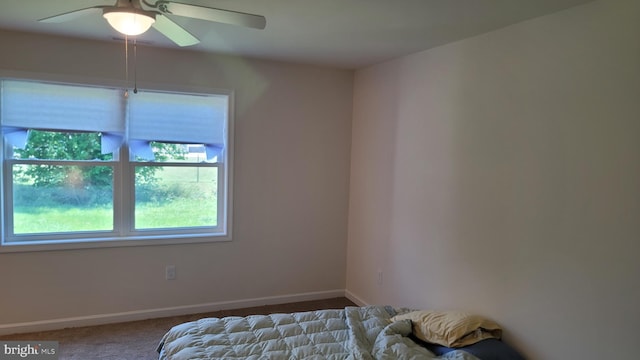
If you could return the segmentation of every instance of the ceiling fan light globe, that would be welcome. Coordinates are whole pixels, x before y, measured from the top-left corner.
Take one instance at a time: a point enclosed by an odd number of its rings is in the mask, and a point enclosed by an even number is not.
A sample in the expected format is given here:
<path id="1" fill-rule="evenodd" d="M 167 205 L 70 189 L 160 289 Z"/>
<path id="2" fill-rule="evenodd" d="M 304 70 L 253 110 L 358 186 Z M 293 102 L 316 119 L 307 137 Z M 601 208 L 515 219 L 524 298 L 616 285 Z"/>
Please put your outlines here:
<path id="1" fill-rule="evenodd" d="M 132 36 L 139 35 L 147 31 L 155 21 L 155 15 L 131 11 L 124 11 L 120 9 L 112 10 L 104 9 L 103 16 L 114 29 L 122 34 Z"/>

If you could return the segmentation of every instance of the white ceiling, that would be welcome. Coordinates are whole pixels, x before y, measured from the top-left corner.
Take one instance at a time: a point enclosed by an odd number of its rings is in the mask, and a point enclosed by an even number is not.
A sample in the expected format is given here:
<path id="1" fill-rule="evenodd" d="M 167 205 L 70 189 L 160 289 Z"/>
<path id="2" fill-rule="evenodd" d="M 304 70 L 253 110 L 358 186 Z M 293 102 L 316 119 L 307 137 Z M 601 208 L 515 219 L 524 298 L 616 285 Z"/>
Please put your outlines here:
<path id="1" fill-rule="evenodd" d="M 177 0 L 179 2 L 263 15 L 268 19 L 265 31 L 172 16 L 171 18 L 198 37 L 202 43 L 189 48 L 197 51 L 226 53 L 253 57 L 347 68 L 357 68 L 373 64 L 486 32 L 525 20 L 566 9 L 593 0 Z M 39 23 L 37 19 L 95 5 L 113 5 L 116 0 L 0 0 L 0 29 L 16 30 L 113 41 L 118 35 L 101 16 L 88 16 L 65 23 Z M 152 46 L 177 47 L 153 28 L 138 38 Z"/>

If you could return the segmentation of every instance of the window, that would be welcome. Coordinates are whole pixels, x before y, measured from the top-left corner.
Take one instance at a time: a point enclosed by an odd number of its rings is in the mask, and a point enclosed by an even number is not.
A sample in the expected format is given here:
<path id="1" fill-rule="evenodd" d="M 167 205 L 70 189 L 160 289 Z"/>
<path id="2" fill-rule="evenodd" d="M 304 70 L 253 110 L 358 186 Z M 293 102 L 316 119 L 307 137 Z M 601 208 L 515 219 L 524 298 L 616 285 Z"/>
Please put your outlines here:
<path id="1" fill-rule="evenodd" d="M 2 196 L 3 224 L 2 251 L 16 251 L 42 249 L 229 240 L 230 212 L 230 137 L 229 94 L 205 94 L 144 91 L 127 95 L 123 90 L 73 85 L 10 80 L 0 80 L 0 122 L 2 126 Z"/>

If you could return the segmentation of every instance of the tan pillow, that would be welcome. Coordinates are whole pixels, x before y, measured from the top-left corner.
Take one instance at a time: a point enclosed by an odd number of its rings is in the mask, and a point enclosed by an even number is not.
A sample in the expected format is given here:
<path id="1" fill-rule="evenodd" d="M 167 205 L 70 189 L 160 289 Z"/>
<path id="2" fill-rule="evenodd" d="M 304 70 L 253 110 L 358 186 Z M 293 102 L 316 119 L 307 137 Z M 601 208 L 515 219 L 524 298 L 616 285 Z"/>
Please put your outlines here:
<path id="1" fill-rule="evenodd" d="M 424 341 L 449 347 L 460 347 L 470 345 L 485 339 L 492 338 L 500 339 L 502 334 L 502 330 L 500 326 L 493 321 L 483 317 L 458 311 L 415 311 L 393 317 L 391 321 L 397 321 L 409 319 L 412 322 L 413 332 L 416 337 Z"/>

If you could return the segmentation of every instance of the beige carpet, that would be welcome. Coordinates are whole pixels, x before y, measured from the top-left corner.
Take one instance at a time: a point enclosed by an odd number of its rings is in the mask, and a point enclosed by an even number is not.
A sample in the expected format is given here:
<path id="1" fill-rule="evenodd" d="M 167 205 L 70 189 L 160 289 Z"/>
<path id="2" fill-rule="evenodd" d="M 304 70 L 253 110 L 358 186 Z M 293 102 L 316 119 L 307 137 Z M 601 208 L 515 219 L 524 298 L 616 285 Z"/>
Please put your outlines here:
<path id="1" fill-rule="evenodd" d="M 325 300 L 311 301 L 278 305 L 272 305 L 241 309 L 155 319 L 123 323 L 23 334 L 0 336 L 0 340 L 10 341 L 15 340 L 59 341 L 60 345 L 59 351 L 61 360 L 149 360 L 158 358 L 156 348 L 162 336 L 173 326 L 184 322 L 196 320 L 205 317 L 243 316 L 255 314 L 284 313 L 325 309 L 337 309 L 356 305 L 345 298 L 334 298 Z"/>

